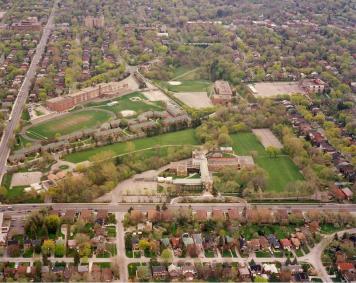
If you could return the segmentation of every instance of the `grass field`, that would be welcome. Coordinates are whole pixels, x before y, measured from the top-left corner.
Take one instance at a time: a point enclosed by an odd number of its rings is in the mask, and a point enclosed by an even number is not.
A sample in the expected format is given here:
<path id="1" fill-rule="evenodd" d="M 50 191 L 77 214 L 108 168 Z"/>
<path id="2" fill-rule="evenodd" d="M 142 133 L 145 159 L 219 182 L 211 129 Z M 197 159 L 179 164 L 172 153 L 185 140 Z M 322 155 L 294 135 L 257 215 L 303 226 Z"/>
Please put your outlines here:
<path id="1" fill-rule="evenodd" d="M 111 118 L 110 114 L 104 111 L 90 109 L 92 110 L 86 110 L 74 112 L 68 114 L 54 119 L 49 120 L 39 124 L 33 126 L 28 129 L 27 134 L 30 137 L 37 139 L 53 138 L 57 133 L 64 135 L 68 134 L 85 129 L 94 127 L 103 123 Z"/>
<path id="2" fill-rule="evenodd" d="M 149 137 L 132 141 L 135 146 L 135 150 L 139 150 L 156 146 L 157 145 L 197 145 L 198 141 L 195 136 L 194 130 L 192 129 L 185 130 L 152 137 Z M 112 151 L 117 155 L 127 153 L 127 147 L 126 143 L 117 143 L 105 146 L 92 149 L 86 151 L 78 152 L 67 155 L 64 159 L 71 162 L 76 163 L 82 162 L 87 160 L 94 155 L 104 151 Z"/>
<path id="3" fill-rule="evenodd" d="M 287 184 L 290 182 L 298 180 L 303 180 L 303 177 L 298 168 L 288 156 L 284 155 L 279 156 L 275 158 L 270 158 L 266 152 L 264 148 L 253 133 L 241 133 L 237 134 L 231 135 L 234 145 L 234 149 L 238 154 L 243 155 L 250 155 L 251 151 L 255 151 L 257 153 L 257 157 L 255 158 L 255 162 L 267 172 L 269 177 L 267 187 L 267 191 L 282 192 Z"/>
<path id="4" fill-rule="evenodd" d="M 159 102 L 153 102 L 147 101 L 147 99 L 142 93 L 138 92 L 132 93 L 113 100 L 112 101 L 108 101 L 97 103 L 90 103 L 85 106 L 94 106 L 97 108 L 111 111 L 114 113 L 118 113 L 124 110 L 132 110 L 139 114 L 148 111 L 158 111 L 163 110 L 163 105 Z M 129 99 L 135 97 L 139 97 L 142 101 L 133 101 Z M 115 101 L 119 103 L 109 106 L 108 103 Z"/>
<path id="5" fill-rule="evenodd" d="M 202 80 L 181 80 L 183 81 L 178 80 L 181 82 L 181 85 L 171 85 L 167 82 L 159 82 L 160 85 L 164 87 L 170 91 L 175 92 L 207 92 L 209 87 L 212 83 L 210 81 Z"/>

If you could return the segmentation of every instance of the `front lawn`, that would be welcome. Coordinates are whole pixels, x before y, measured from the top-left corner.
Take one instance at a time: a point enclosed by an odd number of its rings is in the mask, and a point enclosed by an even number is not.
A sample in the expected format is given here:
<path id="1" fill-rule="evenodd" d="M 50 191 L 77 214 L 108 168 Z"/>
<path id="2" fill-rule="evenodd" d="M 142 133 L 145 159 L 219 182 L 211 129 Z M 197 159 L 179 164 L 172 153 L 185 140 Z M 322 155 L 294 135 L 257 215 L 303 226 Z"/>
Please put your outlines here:
<path id="1" fill-rule="evenodd" d="M 271 254 L 267 251 L 256 251 L 256 257 L 261 258 L 267 258 L 271 257 Z"/>
<path id="2" fill-rule="evenodd" d="M 106 227 L 107 235 L 110 237 L 115 238 L 116 236 L 116 227 L 114 226 L 108 226 Z"/>
<path id="3" fill-rule="evenodd" d="M 215 255 L 214 256 L 214 251 L 210 250 L 206 250 L 208 249 L 204 250 L 205 256 L 205 257 L 209 258 L 213 258 Z"/>

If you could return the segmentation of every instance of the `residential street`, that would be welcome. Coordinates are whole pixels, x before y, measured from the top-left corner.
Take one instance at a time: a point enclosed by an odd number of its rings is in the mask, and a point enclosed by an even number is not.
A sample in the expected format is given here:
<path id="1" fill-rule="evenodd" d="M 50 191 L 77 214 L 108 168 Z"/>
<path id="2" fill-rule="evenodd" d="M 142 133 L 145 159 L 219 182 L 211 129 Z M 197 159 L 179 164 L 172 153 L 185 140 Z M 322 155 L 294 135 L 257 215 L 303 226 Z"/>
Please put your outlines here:
<path id="1" fill-rule="evenodd" d="M 22 84 L 20 88 L 16 99 L 13 105 L 12 111 L 7 125 L 4 130 L 2 138 L 0 142 L 0 183 L 1 183 L 3 176 L 6 172 L 6 165 L 8 156 L 10 152 L 9 144 L 14 134 L 16 128 L 20 121 L 22 112 L 23 109 L 30 91 L 31 84 L 35 77 L 38 65 L 44 53 L 49 37 L 54 26 L 54 19 L 57 5 L 58 1 L 55 1 L 50 15 L 47 22 L 46 26 L 44 27 L 41 39 L 36 48 L 35 54 L 32 59 L 29 69 L 28 69 Z"/>

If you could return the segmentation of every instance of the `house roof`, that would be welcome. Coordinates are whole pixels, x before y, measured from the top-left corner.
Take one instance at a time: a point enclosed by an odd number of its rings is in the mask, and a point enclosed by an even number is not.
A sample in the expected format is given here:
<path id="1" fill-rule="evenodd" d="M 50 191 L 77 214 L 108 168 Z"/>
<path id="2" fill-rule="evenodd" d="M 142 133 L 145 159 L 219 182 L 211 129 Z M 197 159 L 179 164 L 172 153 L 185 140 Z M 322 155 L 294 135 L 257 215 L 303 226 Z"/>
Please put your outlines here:
<path id="1" fill-rule="evenodd" d="M 147 216 L 148 220 L 152 221 L 153 220 L 158 220 L 160 216 L 160 212 L 154 209 L 149 210 L 147 212 Z"/>
<path id="2" fill-rule="evenodd" d="M 92 211 L 88 209 L 83 209 L 85 210 L 82 210 L 80 214 L 80 218 L 84 220 L 90 220 L 90 219 L 92 216 Z"/>
<path id="3" fill-rule="evenodd" d="M 207 211 L 205 210 L 196 210 L 195 217 L 194 215 L 195 220 L 199 221 L 203 221 L 207 220 Z"/>
<path id="4" fill-rule="evenodd" d="M 215 220 L 224 220 L 224 214 L 222 210 L 218 209 L 213 209 L 212 214 L 212 218 Z"/>
<path id="5" fill-rule="evenodd" d="M 227 214 L 228 212 L 228 216 L 230 220 L 238 220 L 239 218 L 239 212 L 237 208 L 229 208 Z"/>
<path id="6" fill-rule="evenodd" d="M 279 242 L 281 242 L 281 244 L 284 248 L 287 247 L 291 247 L 292 245 L 291 241 L 288 239 L 283 239 Z"/>
<path id="7" fill-rule="evenodd" d="M 108 216 L 108 211 L 105 209 L 102 209 L 98 210 L 96 217 L 96 219 L 105 220 Z"/>
<path id="8" fill-rule="evenodd" d="M 296 247 L 299 247 L 301 244 L 299 239 L 297 238 L 291 238 L 291 240 L 292 244 Z"/>
<path id="9" fill-rule="evenodd" d="M 343 263 L 338 263 L 338 267 L 337 265 L 339 271 L 341 271 L 341 272 L 350 270 L 354 269 L 354 265 L 352 263 L 346 262 L 341 262 Z"/>

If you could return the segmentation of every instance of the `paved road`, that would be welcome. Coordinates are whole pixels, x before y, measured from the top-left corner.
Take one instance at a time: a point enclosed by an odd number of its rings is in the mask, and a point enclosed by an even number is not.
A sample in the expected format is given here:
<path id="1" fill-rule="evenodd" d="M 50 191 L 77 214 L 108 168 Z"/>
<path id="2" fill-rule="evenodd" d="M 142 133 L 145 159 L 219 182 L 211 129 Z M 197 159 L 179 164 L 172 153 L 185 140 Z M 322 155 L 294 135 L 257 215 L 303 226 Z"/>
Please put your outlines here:
<path id="1" fill-rule="evenodd" d="M 106 209 L 112 212 L 127 212 L 130 207 L 143 211 L 147 211 L 149 209 L 155 209 L 157 204 L 155 203 L 81 203 L 57 203 L 47 204 L 42 203 L 38 204 L 26 204 L 0 205 L 0 212 L 7 212 L 14 215 L 25 214 L 29 211 L 49 206 L 56 210 L 77 209 L 79 210 L 84 209 Z M 252 207 L 254 206 L 263 208 L 280 209 L 288 209 L 286 210 L 298 209 L 303 211 L 316 210 L 347 211 L 356 213 L 356 204 L 278 204 L 255 204 L 231 203 L 180 203 L 178 204 L 167 204 L 168 207 L 174 208 L 185 207 L 189 206 L 194 209 L 203 209 L 210 211 L 213 209 L 219 209 L 226 210 L 230 208 L 235 208 L 242 209 L 246 207 Z"/>
<path id="2" fill-rule="evenodd" d="M 14 134 L 16 128 L 20 121 L 23 108 L 26 102 L 30 89 L 32 80 L 35 78 L 37 67 L 42 57 L 50 35 L 52 29 L 54 25 L 54 18 L 57 5 L 57 1 L 55 1 L 50 15 L 47 22 L 46 26 L 44 27 L 41 39 L 36 48 L 35 55 L 34 55 L 29 68 L 26 74 L 23 82 L 20 88 L 16 99 L 14 103 L 13 107 L 8 123 L 5 128 L 3 134 L 2 138 L 0 142 L 0 183 L 1 183 L 3 176 L 6 172 L 6 165 L 7 159 L 10 153 L 9 143 Z"/>
<path id="3" fill-rule="evenodd" d="M 341 237 L 345 232 L 352 233 L 356 233 L 356 228 L 352 228 L 354 229 L 345 230 L 325 236 L 322 241 L 316 245 L 315 245 L 313 249 L 311 249 L 310 253 L 298 259 L 301 261 L 305 261 L 313 265 L 317 271 L 323 282 L 333 282 L 333 281 L 330 277 L 321 261 L 321 257 L 324 250 L 325 250 L 336 234 Z"/>

